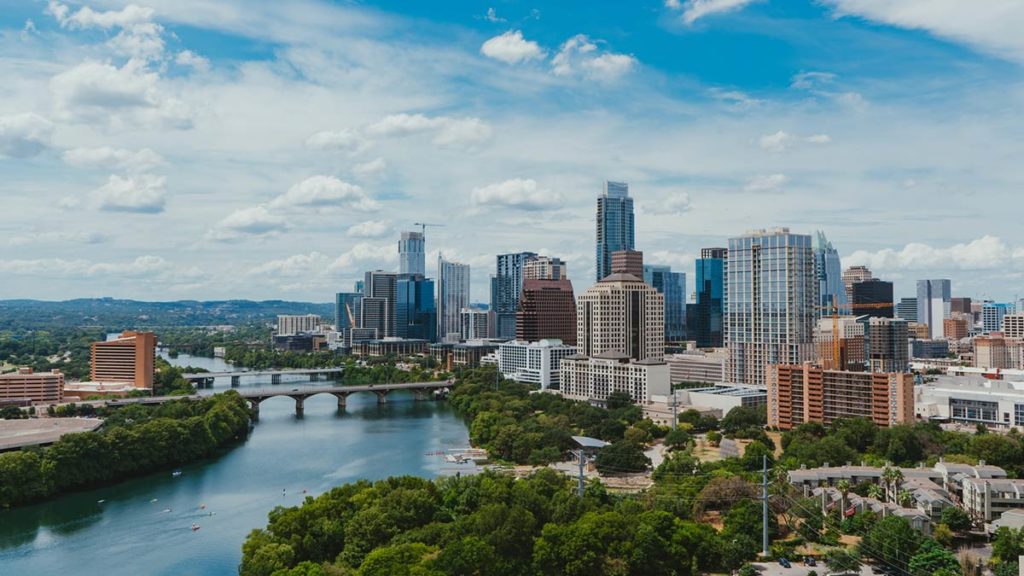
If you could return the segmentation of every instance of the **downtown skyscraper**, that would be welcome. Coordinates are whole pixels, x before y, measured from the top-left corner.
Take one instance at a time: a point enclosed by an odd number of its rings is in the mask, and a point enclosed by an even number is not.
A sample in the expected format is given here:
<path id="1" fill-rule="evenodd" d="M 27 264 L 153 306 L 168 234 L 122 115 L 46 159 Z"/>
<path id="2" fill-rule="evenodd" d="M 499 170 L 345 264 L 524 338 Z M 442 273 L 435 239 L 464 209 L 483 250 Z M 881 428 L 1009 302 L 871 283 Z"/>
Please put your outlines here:
<path id="1" fill-rule="evenodd" d="M 950 317 L 951 311 L 951 281 L 947 279 L 934 279 L 932 280 L 918 280 L 917 285 L 917 323 L 927 325 L 931 339 L 941 339 L 944 335 L 944 320 Z"/>
<path id="2" fill-rule="evenodd" d="M 469 307 L 470 301 L 470 265 L 447 261 L 439 254 L 437 269 L 437 315 L 438 321 L 437 338 L 442 341 L 458 341 L 460 337 L 460 315 L 462 310 Z"/>
<path id="3" fill-rule="evenodd" d="M 496 259 L 496 273 L 491 280 L 491 304 L 496 324 L 494 332 L 496 338 L 513 340 L 516 335 L 516 316 L 523 285 L 526 262 L 537 257 L 537 253 L 529 252 L 520 252 L 498 255 Z"/>
<path id="4" fill-rule="evenodd" d="M 818 295 L 819 317 L 824 317 L 830 315 L 834 308 L 839 314 L 848 313 L 848 295 L 843 282 L 841 261 L 838 252 L 822 231 L 817 231 L 812 239 L 812 248 L 814 253 L 815 271 L 818 283 Z"/>
<path id="5" fill-rule="evenodd" d="M 629 197 L 628 183 L 605 181 L 603 193 L 597 198 L 596 229 L 596 247 L 595 260 L 596 282 L 601 280 L 612 273 L 611 253 L 617 251 L 635 249 L 635 229 L 633 199 Z"/>
<path id="6" fill-rule="evenodd" d="M 766 366 L 773 364 L 797 365 L 814 358 L 813 336 L 817 317 L 816 305 L 819 301 L 817 274 L 811 235 L 792 234 L 787 227 L 771 231 L 759 230 L 729 240 L 726 273 L 725 309 L 726 343 L 730 353 L 727 374 L 730 382 L 765 385 Z"/>
<path id="7" fill-rule="evenodd" d="M 703 248 L 701 252 L 701 258 L 695 261 L 695 282 L 696 302 L 686 306 L 686 322 L 687 338 L 696 341 L 699 348 L 721 348 L 724 344 L 724 297 L 725 265 L 727 254 L 727 248 Z"/>
<path id="8" fill-rule="evenodd" d="M 424 235 L 420 232 L 402 232 L 398 245 L 399 257 L 399 274 L 405 274 L 425 276 L 425 240 Z"/>
<path id="9" fill-rule="evenodd" d="M 643 280 L 664 296 L 665 302 L 665 338 L 667 342 L 678 342 L 686 339 L 686 274 L 672 271 L 670 266 L 656 265 L 643 265 Z"/>

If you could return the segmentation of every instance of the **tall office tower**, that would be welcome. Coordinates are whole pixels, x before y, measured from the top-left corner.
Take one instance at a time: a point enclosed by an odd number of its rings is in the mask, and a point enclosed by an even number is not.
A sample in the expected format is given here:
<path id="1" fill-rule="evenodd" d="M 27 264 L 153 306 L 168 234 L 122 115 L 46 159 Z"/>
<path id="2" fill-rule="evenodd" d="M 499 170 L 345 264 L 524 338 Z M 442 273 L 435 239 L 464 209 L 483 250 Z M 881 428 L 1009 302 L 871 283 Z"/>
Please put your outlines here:
<path id="1" fill-rule="evenodd" d="M 628 192 L 628 183 L 605 181 L 603 193 L 597 198 L 596 241 L 596 258 L 595 262 L 596 280 L 599 281 L 612 273 L 611 253 L 615 251 L 635 249 L 635 231 L 633 201 Z"/>
<path id="2" fill-rule="evenodd" d="M 871 372 L 905 372 L 909 371 L 908 322 L 902 319 L 880 318 L 870 318 L 868 322 L 867 344 L 868 368 Z"/>
<path id="3" fill-rule="evenodd" d="M 726 268 L 725 313 L 725 342 L 730 351 L 729 376 L 731 382 L 761 385 L 765 382 L 765 367 L 770 364 L 798 364 L 814 359 L 813 333 L 817 317 L 818 287 L 811 236 L 791 233 L 788 228 L 778 228 L 773 231 L 757 230 L 729 240 Z"/>
<path id="4" fill-rule="evenodd" d="M 398 245 L 399 257 L 399 274 L 417 274 L 425 277 L 425 239 L 423 233 L 419 232 L 402 232 Z"/>
<path id="5" fill-rule="evenodd" d="M 470 265 L 447 261 L 440 255 L 438 259 L 437 302 L 437 310 L 438 324 L 437 335 L 438 339 L 447 342 L 457 342 L 460 338 L 460 314 L 462 309 L 470 306 Z"/>
<path id="6" fill-rule="evenodd" d="M 1001 329 L 1006 338 L 1015 339 L 1024 339 L 1024 312 L 1018 311 L 1017 312 L 1005 315 L 1003 318 L 1003 323 Z"/>
<path id="7" fill-rule="evenodd" d="M 497 255 L 496 275 L 492 277 L 491 308 L 495 313 L 495 337 L 502 339 L 514 339 L 516 332 L 516 315 L 524 278 L 524 269 L 527 262 L 537 257 L 537 253 L 529 252 L 521 252 Z"/>
<path id="8" fill-rule="evenodd" d="M 817 231 L 812 238 L 812 249 L 814 253 L 816 277 L 817 277 L 819 297 L 818 306 L 822 307 L 819 311 L 819 316 L 823 317 L 829 315 L 834 306 L 841 314 L 847 313 L 845 306 L 849 300 L 842 273 L 840 258 L 838 252 L 822 231 Z"/>
<path id="9" fill-rule="evenodd" d="M 617 352 L 633 360 L 664 360 L 664 296 L 635 276 L 624 274 L 612 274 L 586 290 L 577 300 L 577 348 L 580 354 L 592 357 L 608 352 Z"/>
<path id="10" fill-rule="evenodd" d="M 706 248 L 701 250 L 701 258 L 695 262 L 696 276 L 696 303 L 686 305 L 686 329 L 688 338 L 695 341 L 700 348 L 720 347 L 724 346 L 723 325 L 724 272 L 727 248 Z"/>
<path id="11" fill-rule="evenodd" d="M 852 285 L 856 283 L 867 281 L 873 278 L 871 271 L 865 266 L 850 266 L 842 274 L 842 279 L 847 298 L 847 302 L 852 301 Z"/>
<path id="12" fill-rule="evenodd" d="M 517 313 L 515 340 L 525 342 L 536 342 L 547 339 L 557 339 L 568 345 L 576 345 L 576 306 L 572 284 L 568 279 L 554 280 L 526 279 L 524 283 Z"/>
<path id="13" fill-rule="evenodd" d="M 643 252 L 634 250 L 618 250 L 611 253 L 611 274 L 627 274 L 642 278 L 644 274 Z"/>
<path id="14" fill-rule="evenodd" d="M 302 333 L 321 332 L 321 320 L 320 316 L 311 314 L 305 315 L 277 315 L 276 336 L 287 336 Z"/>
<path id="15" fill-rule="evenodd" d="M 396 327 L 395 336 L 401 338 L 426 340 L 432 342 L 436 340 L 437 332 L 437 319 L 434 294 L 434 281 L 418 275 L 399 275 L 396 282 L 396 299 L 395 303 L 396 319 Z"/>
<path id="16" fill-rule="evenodd" d="M 865 316 L 890 318 L 894 317 L 893 294 L 893 283 L 873 278 L 866 281 L 855 283 L 851 286 L 852 298 L 850 304 L 850 308 L 852 316 Z M 888 306 L 880 307 L 876 305 L 888 304 Z"/>
<path id="17" fill-rule="evenodd" d="M 645 282 L 653 287 L 665 297 L 665 337 L 667 342 L 678 342 L 686 339 L 686 275 L 682 273 L 672 272 L 670 266 L 643 265 L 643 277 Z"/>
<path id="18" fill-rule="evenodd" d="M 941 339 L 943 335 L 943 320 L 949 318 L 951 311 L 951 282 L 947 279 L 937 279 L 933 280 L 918 280 L 917 285 L 917 323 L 928 325 L 929 333 L 932 339 Z"/>
<path id="19" fill-rule="evenodd" d="M 567 273 L 567 267 L 564 261 L 558 258 L 545 256 L 540 256 L 525 262 L 523 276 L 525 280 L 559 280 L 568 278 Z"/>
<path id="20" fill-rule="evenodd" d="M 993 332 L 1001 330 L 1004 317 L 1008 314 L 1012 314 L 1015 310 L 1013 304 L 1003 303 L 988 302 L 983 304 L 982 309 L 982 328 L 985 333 Z"/>
<path id="21" fill-rule="evenodd" d="M 153 385 L 155 365 L 156 335 L 151 332 L 124 331 L 118 338 L 102 342 L 91 343 L 91 357 L 90 378 L 92 382 L 112 382 L 129 383 L 138 388 L 152 389 Z"/>
<path id="22" fill-rule="evenodd" d="M 475 340 L 484 339 L 490 337 L 490 333 L 489 326 L 491 314 L 485 307 L 477 307 L 476 306 L 463 308 L 460 312 L 460 335 L 462 340 Z"/>
<path id="23" fill-rule="evenodd" d="M 336 294 L 335 307 L 335 330 L 346 335 L 350 329 L 358 326 L 358 318 L 360 317 L 359 304 L 362 297 L 362 293 L 346 292 L 340 292 Z"/>
<path id="24" fill-rule="evenodd" d="M 364 288 L 364 297 L 362 302 L 364 322 L 360 324 L 362 328 L 373 328 L 378 330 L 378 338 L 392 337 L 396 335 L 396 313 L 395 309 L 396 297 L 396 287 L 398 274 L 378 270 L 365 273 Z M 369 299 L 380 300 L 372 304 L 373 308 L 368 315 L 365 309 L 369 303 Z M 365 322 L 369 320 L 369 325 Z"/>
<path id="25" fill-rule="evenodd" d="M 916 297 L 911 297 L 907 298 L 901 298 L 899 303 L 896 306 L 896 317 L 907 321 L 908 322 L 917 322 L 917 301 Z"/>
<path id="26" fill-rule="evenodd" d="M 358 322 L 358 328 L 364 336 L 369 334 L 371 330 L 373 334 L 372 339 L 384 338 L 388 333 L 388 320 L 389 300 L 385 298 L 364 296 L 360 302 L 360 314 Z M 355 338 L 350 339 L 354 342 Z"/>
<path id="27" fill-rule="evenodd" d="M 863 371 L 866 362 L 865 339 L 865 328 L 864 324 L 857 322 L 856 318 L 849 316 L 834 318 L 822 318 L 818 320 L 814 338 L 815 342 L 817 363 L 825 369 Z M 838 350 L 838 362 L 835 356 Z M 835 343 L 838 336 L 838 347 Z"/>
<path id="28" fill-rule="evenodd" d="M 951 297 L 950 306 L 951 313 L 959 313 L 972 314 L 972 299 L 969 297 Z"/>

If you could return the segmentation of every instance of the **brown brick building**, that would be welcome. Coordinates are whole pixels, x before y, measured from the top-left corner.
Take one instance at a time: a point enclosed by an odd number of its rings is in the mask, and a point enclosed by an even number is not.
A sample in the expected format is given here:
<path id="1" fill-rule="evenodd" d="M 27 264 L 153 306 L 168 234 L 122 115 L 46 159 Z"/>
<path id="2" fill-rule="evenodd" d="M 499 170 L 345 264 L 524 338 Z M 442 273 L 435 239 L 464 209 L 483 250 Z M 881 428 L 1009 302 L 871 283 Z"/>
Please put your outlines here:
<path id="1" fill-rule="evenodd" d="M 643 264 L 643 252 L 634 250 L 621 250 L 612 252 L 611 257 L 611 266 L 613 274 L 617 273 L 630 274 L 642 279 L 644 277 Z"/>
<path id="2" fill-rule="evenodd" d="M 94 382 L 117 382 L 132 383 L 136 388 L 153 389 L 155 353 L 157 339 L 154 333 L 125 331 L 115 340 L 100 342 L 94 342 L 91 347 L 91 362 L 90 379 Z"/>
<path id="3" fill-rule="evenodd" d="M 17 372 L 0 375 L 0 405 L 7 403 L 19 404 L 24 402 L 41 403 L 39 402 L 53 403 L 62 401 L 64 390 L 64 375 L 58 370 L 36 373 L 30 367 L 22 367 Z"/>
<path id="4" fill-rule="evenodd" d="M 827 425 L 840 418 L 864 417 L 882 427 L 914 422 L 913 375 L 908 373 L 879 373 L 826 370 L 806 363 L 802 365 L 771 365 L 767 367 L 768 403 L 768 425 L 787 430 L 806 422 L 819 422 Z"/>
<path id="5" fill-rule="evenodd" d="M 577 340 L 577 329 L 576 306 L 571 282 L 566 278 L 556 280 L 526 279 L 524 283 L 516 318 L 516 341 L 537 342 L 543 339 L 558 339 L 567 345 L 575 345 Z"/>

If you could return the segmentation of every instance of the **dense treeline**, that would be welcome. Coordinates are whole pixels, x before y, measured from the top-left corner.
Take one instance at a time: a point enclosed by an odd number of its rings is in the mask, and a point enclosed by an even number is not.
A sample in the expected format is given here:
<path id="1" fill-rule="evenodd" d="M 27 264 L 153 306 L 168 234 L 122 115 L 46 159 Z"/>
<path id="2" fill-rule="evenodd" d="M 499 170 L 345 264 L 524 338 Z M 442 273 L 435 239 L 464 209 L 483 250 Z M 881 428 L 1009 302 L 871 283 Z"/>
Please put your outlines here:
<path id="1" fill-rule="evenodd" d="M 249 430 L 250 414 L 246 401 L 233 391 L 198 400 L 183 399 L 153 407 L 134 405 L 111 411 L 100 431 L 68 434 L 49 447 L 0 453 L 0 507 L 8 507 L 46 498 L 65 492 L 120 480 L 137 475 L 177 466 L 214 455 L 218 449 L 245 437 Z"/>
<path id="2" fill-rule="evenodd" d="M 90 346 L 92 342 L 105 339 L 105 331 L 97 328 L 70 328 L 72 329 L 40 330 L 8 330 L 0 331 L 0 363 L 6 363 L 16 366 L 27 366 L 38 372 L 60 369 L 70 379 L 88 379 L 90 363 Z"/>
<path id="3" fill-rule="evenodd" d="M 581 434 L 613 443 L 605 459 L 613 462 L 608 468 L 619 468 L 623 471 L 640 471 L 647 467 L 640 447 L 655 437 L 662 437 L 668 430 L 642 418 L 641 408 L 629 402 L 629 396 L 616 394 L 608 399 L 608 409 L 596 407 L 584 402 L 567 399 L 557 394 L 538 393 L 530 386 L 496 378 L 493 367 L 465 372 L 449 399 L 450 404 L 464 417 L 469 427 L 470 439 L 474 445 L 486 448 L 492 457 L 522 464 L 544 464 L 564 459 L 566 453 L 576 447 L 570 436 Z"/>
<path id="4" fill-rule="evenodd" d="M 250 348 L 268 348 L 271 343 L 271 328 L 265 323 L 252 324 L 213 328 L 207 327 L 180 327 L 164 328 L 160 330 L 159 337 L 161 345 L 167 348 L 172 354 L 183 353 L 199 356 L 213 357 L 215 347 L 235 348 L 239 350 L 244 350 Z"/>

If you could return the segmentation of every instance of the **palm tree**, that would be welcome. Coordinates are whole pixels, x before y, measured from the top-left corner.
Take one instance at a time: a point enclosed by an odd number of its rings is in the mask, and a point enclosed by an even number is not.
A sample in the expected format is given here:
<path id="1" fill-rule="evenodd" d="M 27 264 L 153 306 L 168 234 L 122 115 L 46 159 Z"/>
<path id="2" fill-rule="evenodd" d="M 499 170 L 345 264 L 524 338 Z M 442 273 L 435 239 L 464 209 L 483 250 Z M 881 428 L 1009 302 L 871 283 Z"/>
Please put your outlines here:
<path id="1" fill-rule="evenodd" d="M 845 518 L 847 506 L 846 504 L 847 496 L 850 491 L 851 487 L 849 480 L 841 479 L 836 483 L 836 487 L 841 495 L 841 506 L 840 510 L 841 518 Z"/>
<path id="2" fill-rule="evenodd" d="M 882 487 L 878 484 L 871 484 L 867 489 L 867 496 L 874 499 L 879 500 L 883 497 L 884 493 Z"/>
<path id="3" fill-rule="evenodd" d="M 902 472 L 899 468 L 893 468 L 892 479 L 893 483 L 892 494 L 893 499 L 895 500 L 904 481 L 904 476 Z"/>
<path id="4" fill-rule="evenodd" d="M 898 503 L 901 507 L 908 508 L 912 507 L 914 500 L 913 496 L 910 492 L 906 490 L 899 491 L 898 499 Z"/>
<path id="5" fill-rule="evenodd" d="M 895 470 L 887 465 L 883 470 L 880 479 L 885 488 L 885 498 L 887 502 L 891 500 L 890 493 L 894 471 Z"/>

